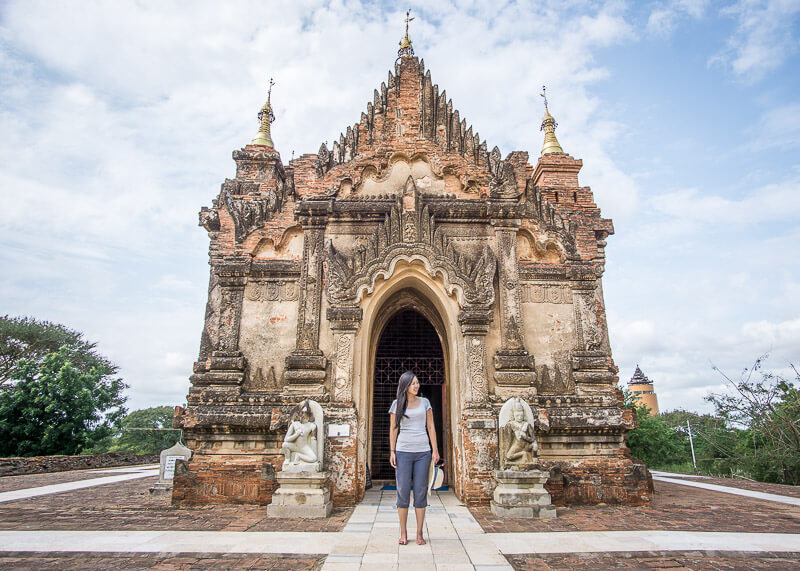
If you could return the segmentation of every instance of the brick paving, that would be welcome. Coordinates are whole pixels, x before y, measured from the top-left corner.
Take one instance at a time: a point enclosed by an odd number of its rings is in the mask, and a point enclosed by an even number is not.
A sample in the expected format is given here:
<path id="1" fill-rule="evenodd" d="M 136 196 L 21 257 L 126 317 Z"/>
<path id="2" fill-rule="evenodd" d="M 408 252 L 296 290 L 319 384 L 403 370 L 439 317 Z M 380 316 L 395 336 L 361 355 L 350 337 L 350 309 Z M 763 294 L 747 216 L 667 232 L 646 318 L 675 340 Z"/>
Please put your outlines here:
<path id="1" fill-rule="evenodd" d="M 796 569 L 800 566 L 800 555 L 782 555 L 773 557 L 751 554 L 744 556 L 693 556 L 673 555 L 661 557 L 628 557 L 620 555 L 548 556 L 524 555 L 512 555 L 506 556 L 510 564 L 518 571 L 574 570 L 621 569 L 668 569 L 672 571 L 687 570 L 703 571 L 732 570 L 769 570 Z"/>
<path id="2" fill-rule="evenodd" d="M 153 497 L 148 491 L 157 478 L 153 477 L 72 491 L 68 493 L 48 495 L 0 504 L 0 530 L 78 530 L 93 531 L 116 530 L 233 531 L 341 531 L 352 512 L 352 508 L 335 508 L 330 518 L 315 520 L 288 520 L 268 518 L 266 506 L 239 505 L 211 505 L 179 508 L 171 505 L 169 497 Z M 20 478 L 37 478 L 41 475 L 31 475 Z"/>
<path id="3" fill-rule="evenodd" d="M 329 519 L 289 521 L 267 518 L 265 506 L 237 505 L 215 505 L 176 508 L 170 505 L 169 498 L 150 496 L 148 490 L 156 477 L 142 479 L 0 504 L 0 530 L 95 530 L 314 531 L 341 531 L 351 514 L 353 508 L 337 508 Z M 656 498 L 650 505 L 639 507 L 602 506 L 558 508 L 558 520 L 495 519 L 488 508 L 471 509 L 484 531 L 491 533 L 517 532 L 631 530 L 714 531 L 800 533 L 800 508 L 664 482 L 656 482 Z M 321 569 L 326 555 L 285 555 L 197 554 L 176 556 L 161 554 L 45 553 L 0 553 L 0 569 L 149 569 L 172 570 L 209 569 Z M 649 554 L 513 555 L 505 557 L 516 570 L 628 568 L 716 570 L 739 569 L 800 569 L 800 554 L 687 553 Z M 0 478 L 0 490 L 5 491 L 104 476 L 90 471 L 81 471 Z M 715 478 L 701 481 L 757 491 L 797 497 L 799 491 L 794 487 Z"/>
<path id="4" fill-rule="evenodd" d="M 208 569 L 223 570 L 276 570 L 308 571 L 320 569 L 325 559 L 325 555 L 311 556 L 301 556 L 286 554 L 249 556 L 225 555 L 176 556 L 143 554 L 131 555 L 114 555 L 86 553 L 40 555 L 26 554 L 18 556 L 0 555 L 0 569 L 9 570 L 47 569 L 72 570 L 143 570 L 176 571 Z"/>
<path id="5" fill-rule="evenodd" d="M 558 518 L 551 520 L 505 519 L 496 518 L 488 507 L 472 508 L 472 514 L 487 533 L 568 531 L 602 531 L 649 530 L 747 532 L 800 533 L 800 508 L 776 503 L 656 481 L 655 485 L 656 491 L 655 499 L 647 506 L 634 507 L 626 506 L 584 506 L 557 509 Z"/>

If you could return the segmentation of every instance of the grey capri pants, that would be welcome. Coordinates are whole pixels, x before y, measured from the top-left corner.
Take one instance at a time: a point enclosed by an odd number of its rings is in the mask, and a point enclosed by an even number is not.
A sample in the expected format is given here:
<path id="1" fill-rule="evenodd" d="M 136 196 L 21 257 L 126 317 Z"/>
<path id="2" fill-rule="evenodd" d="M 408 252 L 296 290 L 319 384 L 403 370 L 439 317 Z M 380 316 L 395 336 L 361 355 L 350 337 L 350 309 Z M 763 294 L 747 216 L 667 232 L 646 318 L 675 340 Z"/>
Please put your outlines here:
<path id="1" fill-rule="evenodd" d="M 431 451 L 421 452 L 408 452 L 396 451 L 396 465 L 397 508 L 409 508 L 411 484 L 413 478 L 414 508 L 427 508 L 427 493 L 429 470 L 432 455 Z"/>

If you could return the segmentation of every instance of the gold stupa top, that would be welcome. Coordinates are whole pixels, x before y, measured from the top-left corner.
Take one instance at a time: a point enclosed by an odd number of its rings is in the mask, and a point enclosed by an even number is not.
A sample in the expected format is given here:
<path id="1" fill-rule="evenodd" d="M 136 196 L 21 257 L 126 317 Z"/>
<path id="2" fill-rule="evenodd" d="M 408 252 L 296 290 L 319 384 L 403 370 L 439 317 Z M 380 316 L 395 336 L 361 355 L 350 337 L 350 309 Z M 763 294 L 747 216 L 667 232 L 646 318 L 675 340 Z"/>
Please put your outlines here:
<path id="1" fill-rule="evenodd" d="M 540 130 L 545 132 L 543 147 L 541 153 L 542 156 L 554 153 L 562 153 L 564 152 L 557 139 L 555 133 L 555 128 L 557 127 L 557 123 L 549 112 L 547 99 L 546 96 L 546 86 L 543 86 L 543 93 L 541 95 L 544 99 L 545 111 Z"/>
<path id="2" fill-rule="evenodd" d="M 252 145 L 264 145 L 274 148 L 274 144 L 271 138 L 270 125 L 275 119 L 274 113 L 271 106 L 271 91 L 274 81 L 270 77 L 268 92 L 268 97 L 267 101 L 258 113 L 258 117 L 260 124 L 258 132 L 251 142 Z"/>
<path id="3" fill-rule="evenodd" d="M 407 10 L 405 22 L 406 24 L 405 35 L 404 39 L 399 42 L 400 48 L 398 51 L 398 58 L 403 57 L 412 57 L 414 54 L 412 43 L 408 35 L 408 25 L 410 21 L 414 20 L 414 18 L 410 16 L 410 10 Z"/>

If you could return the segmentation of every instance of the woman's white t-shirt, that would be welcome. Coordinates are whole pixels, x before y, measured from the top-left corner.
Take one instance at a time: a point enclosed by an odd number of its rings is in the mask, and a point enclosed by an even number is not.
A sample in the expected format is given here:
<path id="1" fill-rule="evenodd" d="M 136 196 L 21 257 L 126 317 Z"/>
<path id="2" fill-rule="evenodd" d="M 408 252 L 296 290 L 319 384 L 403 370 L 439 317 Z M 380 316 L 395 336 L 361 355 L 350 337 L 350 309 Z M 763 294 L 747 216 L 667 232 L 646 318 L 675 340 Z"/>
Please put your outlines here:
<path id="1" fill-rule="evenodd" d="M 404 416 L 401 420 L 399 433 L 395 445 L 395 450 L 401 452 L 425 452 L 431 450 L 429 439 L 426 428 L 427 410 L 432 408 L 428 399 L 424 397 L 420 397 L 418 405 L 413 409 L 407 408 Z M 397 400 L 395 399 L 389 410 L 389 414 L 397 414 Z"/>

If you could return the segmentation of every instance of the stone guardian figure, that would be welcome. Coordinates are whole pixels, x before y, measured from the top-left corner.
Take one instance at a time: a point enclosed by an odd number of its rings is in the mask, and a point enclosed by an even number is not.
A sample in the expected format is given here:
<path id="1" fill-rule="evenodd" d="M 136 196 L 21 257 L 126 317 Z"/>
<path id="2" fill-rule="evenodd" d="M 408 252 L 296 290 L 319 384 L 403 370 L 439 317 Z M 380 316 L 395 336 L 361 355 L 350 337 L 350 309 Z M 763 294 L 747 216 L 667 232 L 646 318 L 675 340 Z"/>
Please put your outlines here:
<path id="1" fill-rule="evenodd" d="M 324 443 L 323 422 L 323 415 L 320 405 L 313 401 L 305 400 L 298 407 L 293 415 L 293 419 L 290 423 L 282 447 L 282 451 L 285 457 L 282 467 L 284 472 L 320 472 L 322 467 L 322 452 Z"/>
<path id="2" fill-rule="evenodd" d="M 501 409 L 499 417 L 500 433 L 500 458 L 501 469 L 520 470 L 527 470 L 533 468 L 537 463 L 538 445 L 534 431 L 534 418 L 530 408 L 520 397 L 515 397 L 508 400 Z"/>
<path id="3" fill-rule="evenodd" d="M 538 445 L 534 429 L 534 415 L 529 405 L 520 397 L 512 397 L 504 403 L 500 411 L 498 420 L 500 468 L 493 473 L 496 485 L 490 505 L 492 513 L 498 517 L 547 519 L 556 517 L 556 510 L 551 504 L 551 497 L 544 487 L 549 477 L 549 472 L 541 470 L 538 458 Z"/>
<path id="4" fill-rule="evenodd" d="M 281 471 L 275 475 L 280 487 L 272 494 L 272 500 L 268 507 L 268 516 L 279 518 L 324 518 L 329 516 L 332 510 L 329 485 L 330 472 L 323 471 L 323 459 L 325 432 L 323 411 L 319 403 L 306 399 L 293 410 L 287 432 L 282 445 L 282 451 L 285 457 Z"/>

